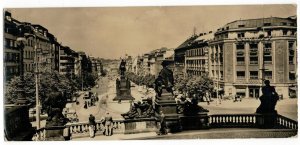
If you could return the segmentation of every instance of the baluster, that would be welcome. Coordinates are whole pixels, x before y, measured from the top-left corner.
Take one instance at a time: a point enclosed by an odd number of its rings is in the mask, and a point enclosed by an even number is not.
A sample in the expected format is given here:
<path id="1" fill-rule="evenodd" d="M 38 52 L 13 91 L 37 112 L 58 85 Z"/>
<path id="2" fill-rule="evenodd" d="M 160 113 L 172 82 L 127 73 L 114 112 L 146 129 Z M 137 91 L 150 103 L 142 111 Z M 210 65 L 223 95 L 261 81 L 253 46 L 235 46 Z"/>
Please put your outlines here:
<path id="1" fill-rule="evenodd" d="M 46 138 L 46 131 L 47 130 L 43 129 L 43 140 L 47 139 Z"/>
<path id="2" fill-rule="evenodd" d="M 234 123 L 237 124 L 237 116 L 234 116 Z"/>

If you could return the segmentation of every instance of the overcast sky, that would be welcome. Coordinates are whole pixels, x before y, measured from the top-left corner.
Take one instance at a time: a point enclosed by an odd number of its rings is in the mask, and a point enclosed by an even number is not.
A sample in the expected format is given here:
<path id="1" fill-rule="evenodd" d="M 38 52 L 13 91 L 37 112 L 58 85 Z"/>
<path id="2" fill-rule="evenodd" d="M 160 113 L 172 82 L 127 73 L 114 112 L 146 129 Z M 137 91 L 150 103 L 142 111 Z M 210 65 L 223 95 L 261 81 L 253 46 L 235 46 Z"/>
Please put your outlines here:
<path id="1" fill-rule="evenodd" d="M 193 34 L 193 28 L 195 27 L 197 33 L 213 31 L 232 21 L 240 19 L 260 18 L 265 17 L 286 17 L 296 15 L 296 5 L 249 5 L 247 6 L 214 6 L 170 7 L 130 7 L 98 8 L 66 8 L 16 9 L 9 9 L 13 17 L 20 21 L 26 21 L 35 24 L 39 24 L 47 28 L 49 32 L 55 35 L 62 44 L 71 48 L 76 51 L 85 51 L 88 55 L 105 58 L 115 58 L 124 57 L 126 53 L 135 56 L 162 47 L 175 48 Z"/>

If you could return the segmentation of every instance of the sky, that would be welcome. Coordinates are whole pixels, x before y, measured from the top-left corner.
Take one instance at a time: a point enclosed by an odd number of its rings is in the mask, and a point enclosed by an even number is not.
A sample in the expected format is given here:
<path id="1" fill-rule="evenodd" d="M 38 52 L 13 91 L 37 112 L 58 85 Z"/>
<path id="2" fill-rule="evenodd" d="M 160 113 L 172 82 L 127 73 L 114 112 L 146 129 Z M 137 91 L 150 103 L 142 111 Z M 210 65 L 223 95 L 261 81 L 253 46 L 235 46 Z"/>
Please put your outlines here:
<path id="1" fill-rule="evenodd" d="M 12 13 L 12 17 L 20 21 L 25 21 L 35 24 L 39 24 L 47 28 L 50 33 L 54 34 L 62 45 L 67 46 L 76 51 L 84 51 L 90 56 L 113 59 L 122 57 L 126 54 L 136 56 L 162 47 L 175 48 L 192 35 L 195 27 L 197 34 L 204 32 L 213 31 L 234 20 L 268 17 L 286 17 L 296 15 L 296 5 L 235 5 L 233 6 L 200 6 L 152 7 L 112 7 L 78 8 L 23 8 L 7 9 Z"/>

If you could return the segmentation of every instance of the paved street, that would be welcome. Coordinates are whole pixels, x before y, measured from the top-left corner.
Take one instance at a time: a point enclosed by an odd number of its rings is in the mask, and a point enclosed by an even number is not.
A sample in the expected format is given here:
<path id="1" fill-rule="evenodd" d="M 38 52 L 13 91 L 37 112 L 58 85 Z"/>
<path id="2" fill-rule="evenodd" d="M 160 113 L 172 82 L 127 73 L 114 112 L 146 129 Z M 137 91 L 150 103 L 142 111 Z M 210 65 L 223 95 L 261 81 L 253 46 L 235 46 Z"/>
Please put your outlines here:
<path id="1" fill-rule="evenodd" d="M 260 101 L 252 98 L 247 98 L 249 99 L 244 99 L 240 102 L 234 102 L 231 100 L 225 100 L 220 103 L 222 104 L 216 104 L 216 101 L 211 102 L 208 106 L 206 102 L 200 102 L 199 105 L 209 110 L 209 114 L 223 114 L 230 113 L 228 114 L 239 113 L 253 113 L 255 112 L 257 107 L 260 105 Z M 277 102 L 276 110 L 277 110 L 279 114 L 283 115 L 290 118 L 294 120 L 298 120 L 297 111 L 297 104 L 298 100 L 296 99 L 284 99 Z"/>

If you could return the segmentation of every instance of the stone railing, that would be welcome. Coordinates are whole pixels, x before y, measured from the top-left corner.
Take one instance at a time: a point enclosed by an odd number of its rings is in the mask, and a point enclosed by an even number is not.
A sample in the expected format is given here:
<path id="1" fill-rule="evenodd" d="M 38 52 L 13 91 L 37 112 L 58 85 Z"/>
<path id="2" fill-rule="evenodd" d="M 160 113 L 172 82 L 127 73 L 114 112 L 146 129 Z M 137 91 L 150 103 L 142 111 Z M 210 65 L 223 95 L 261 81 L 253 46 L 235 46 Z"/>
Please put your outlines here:
<path id="1" fill-rule="evenodd" d="M 278 115 L 277 118 L 277 124 L 280 128 L 281 127 L 289 129 L 298 129 L 298 122 L 293 120 L 281 115 Z"/>
<path id="2" fill-rule="evenodd" d="M 215 115 L 210 115 L 209 120 L 210 128 L 219 128 L 236 127 L 246 127 L 248 128 L 257 127 L 256 122 L 257 122 L 257 118 L 258 114 L 213 114 Z"/>
<path id="3" fill-rule="evenodd" d="M 75 123 L 71 123 L 66 125 L 66 128 L 64 132 L 65 135 L 64 136 L 70 137 L 87 136 L 89 135 L 89 123 L 87 122 L 79 122 Z M 125 129 L 124 121 L 122 120 L 114 120 L 113 123 L 113 133 L 116 134 L 120 134 L 124 133 Z M 96 123 L 95 130 L 96 128 L 96 134 L 100 135 L 101 133 L 102 135 L 105 129 L 105 127 L 103 123 L 104 122 L 102 122 L 98 120 Z"/>
<path id="4" fill-rule="evenodd" d="M 264 116 L 260 114 L 254 114 L 214 114 L 208 116 L 208 120 L 209 128 L 262 128 L 262 122 L 264 122 Z M 89 126 L 88 122 L 79 122 L 77 123 L 71 123 L 64 126 L 57 127 L 43 128 L 37 130 L 33 140 L 39 140 L 41 141 L 46 140 L 50 140 L 47 138 L 52 137 L 49 131 L 53 132 L 53 130 L 61 130 L 62 137 L 67 140 L 71 140 L 72 138 L 85 137 L 89 137 Z M 157 131 L 155 118 L 140 118 L 142 119 L 119 120 L 114 120 L 113 125 L 113 134 L 126 134 L 146 132 L 152 132 Z M 297 130 L 298 128 L 298 122 L 288 118 L 281 115 L 277 115 L 275 122 L 275 128 L 280 129 L 288 129 Z M 98 120 L 96 123 L 96 136 L 104 134 L 105 127 L 102 122 Z"/>
<path id="5" fill-rule="evenodd" d="M 34 141 L 45 141 L 50 139 L 48 138 L 55 137 L 56 137 L 60 135 L 61 133 L 61 138 L 65 137 L 63 135 L 63 131 L 65 128 L 65 126 L 55 126 L 53 127 L 44 127 L 37 130 L 32 139 Z"/>

